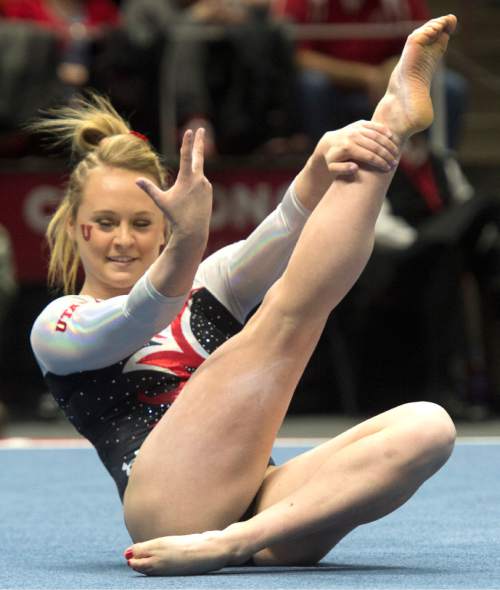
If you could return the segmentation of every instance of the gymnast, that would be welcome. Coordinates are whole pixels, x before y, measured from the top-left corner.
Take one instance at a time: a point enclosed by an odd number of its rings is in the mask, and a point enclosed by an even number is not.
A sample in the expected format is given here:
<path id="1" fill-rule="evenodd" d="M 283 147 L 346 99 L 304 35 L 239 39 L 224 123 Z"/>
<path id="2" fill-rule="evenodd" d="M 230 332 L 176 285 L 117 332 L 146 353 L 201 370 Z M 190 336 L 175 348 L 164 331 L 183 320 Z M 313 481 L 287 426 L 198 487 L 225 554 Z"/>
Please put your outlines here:
<path id="1" fill-rule="evenodd" d="M 316 565 L 350 530 L 394 511 L 446 462 L 453 449 L 456 429 L 445 410 L 430 402 L 404 404 L 368 420 L 278 467 L 269 456 L 296 386 L 322 332 L 327 317 L 356 281 L 372 251 L 375 223 L 405 140 L 433 122 L 430 81 L 457 22 L 452 14 L 427 22 L 410 36 L 371 122 L 360 122 L 324 136 L 278 206 L 247 239 L 224 248 L 202 261 L 208 235 L 213 192 L 203 170 L 203 130 L 183 135 L 177 180 L 169 187 L 158 158 L 145 138 L 129 128 L 104 97 L 94 96 L 39 122 L 38 127 L 70 142 L 82 158 L 72 172 L 65 195 L 46 232 L 51 249 L 49 283 L 64 287 L 66 295 L 50 303 L 36 320 L 31 337 L 34 353 L 52 393 L 74 426 L 90 440 L 116 484 L 123 502 L 125 522 L 134 544 L 124 551 L 129 567 L 148 575 L 182 575 L 202 573 L 233 565 Z M 75 293 L 80 263 L 84 270 L 83 286 Z M 259 309 L 243 327 L 246 315 L 263 299 Z"/>

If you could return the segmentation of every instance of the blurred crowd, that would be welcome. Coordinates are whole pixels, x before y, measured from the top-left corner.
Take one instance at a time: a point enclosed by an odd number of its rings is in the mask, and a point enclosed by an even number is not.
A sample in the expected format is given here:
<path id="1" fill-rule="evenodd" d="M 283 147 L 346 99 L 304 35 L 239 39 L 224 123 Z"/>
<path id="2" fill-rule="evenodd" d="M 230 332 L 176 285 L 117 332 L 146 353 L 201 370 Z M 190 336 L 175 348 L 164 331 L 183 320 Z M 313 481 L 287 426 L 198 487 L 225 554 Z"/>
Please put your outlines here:
<path id="1" fill-rule="evenodd" d="M 41 108 L 72 101 L 73 96 L 89 87 L 109 95 L 117 109 L 131 118 L 134 129 L 145 134 L 160 149 L 164 148 L 161 111 L 169 108 L 168 133 L 179 141 L 185 128 L 207 128 L 207 156 L 304 153 L 328 130 L 341 127 L 359 119 L 367 119 L 382 95 L 409 30 L 406 25 L 430 18 L 429 1 L 417 0 L 0 0 L 0 157 L 19 157 L 40 149 L 21 126 Z M 343 364 L 337 384 L 346 411 L 380 409 L 383 384 L 375 366 L 383 357 L 374 353 L 385 325 L 394 322 L 394 342 L 385 342 L 385 360 L 397 374 L 402 342 L 410 341 L 418 350 L 426 372 L 424 397 L 443 403 L 458 415 L 485 417 L 492 411 L 499 398 L 487 368 L 492 362 L 485 344 L 485 317 L 500 318 L 500 205 L 496 195 L 478 194 L 465 177 L 456 156 L 460 144 L 469 91 L 465 77 L 446 67 L 442 74 L 445 140 L 436 152 L 429 134 L 418 135 L 408 143 L 378 225 L 376 249 L 367 269 L 325 332 L 331 362 Z M 293 25 L 362 25 L 347 35 L 298 34 Z M 370 37 L 369 25 L 388 25 L 389 37 Z M 360 392 L 369 388 L 374 393 L 368 402 Z M 12 298 L 12 279 L 6 279 L 7 291 Z"/>
<path id="2" fill-rule="evenodd" d="M 4 139 L 1 151 L 10 148 L 4 137 L 43 107 L 69 99 L 73 94 L 89 86 L 110 95 L 119 110 L 133 115 L 134 126 L 160 146 L 160 109 L 167 103 L 179 137 L 185 127 L 205 126 L 209 133 L 208 154 L 246 154 L 262 149 L 286 153 L 316 142 L 325 130 L 341 127 L 357 119 L 367 119 L 386 87 L 388 79 L 409 30 L 397 26 L 429 19 L 430 13 L 426 0 L 121 0 L 0 0 L 2 58 L 0 69 L 2 88 L 0 126 Z M 467 96 L 466 82 L 458 73 L 446 70 L 445 83 L 449 148 L 457 148 Z M 369 30 L 350 38 L 313 36 L 307 39 L 295 36 L 289 25 L 389 25 L 389 38 L 370 38 Z"/>

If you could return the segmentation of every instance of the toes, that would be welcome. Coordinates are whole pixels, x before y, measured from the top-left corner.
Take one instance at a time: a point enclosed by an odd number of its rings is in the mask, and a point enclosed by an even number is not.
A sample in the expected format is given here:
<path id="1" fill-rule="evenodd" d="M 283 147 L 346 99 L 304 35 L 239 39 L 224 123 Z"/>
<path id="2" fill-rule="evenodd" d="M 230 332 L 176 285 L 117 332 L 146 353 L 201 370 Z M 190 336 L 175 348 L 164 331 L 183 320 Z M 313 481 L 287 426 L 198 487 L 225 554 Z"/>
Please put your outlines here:
<path id="1" fill-rule="evenodd" d="M 418 28 L 416 32 L 420 31 L 432 38 L 434 38 L 445 32 L 449 34 L 453 33 L 456 27 L 457 21 L 456 16 L 449 14 L 451 15 L 444 16 L 431 20 L 426 23 L 419 29 Z"/>
<path id="2" fill-rule="evenodd" d="M 125 559 L 129 560 L 133 557 L 137 559 L 151 557 L 152 553 L 148 543 L 138 543 L 133 545 L 124 551 L 124 555 Z"/>
<path id="3" fill-rule="evenodd" d="M 447 32 L 451 34 L 452 33 L 454 32 L 457 25 L 457 18 L 454 14 L 450 14 L 445 18 L 447 18 L 446 29 L 447 27 Z"/>
<path id="4" fill-rule="evenodd" d="M 457 19 L 455 15 L 451 14 L 439 18 L 430 22 L 436 23 L 440 31 L 445 31 L 450 34 L 454 32 L 457 23 Z"/>
<path id="5" fill-rule="evenodd" d="M 436 19 L 427 23 L 426 29 L 426 33 L 433 37 L 440 35 L 446 27 L 446 23 L 444 19 Z"/>

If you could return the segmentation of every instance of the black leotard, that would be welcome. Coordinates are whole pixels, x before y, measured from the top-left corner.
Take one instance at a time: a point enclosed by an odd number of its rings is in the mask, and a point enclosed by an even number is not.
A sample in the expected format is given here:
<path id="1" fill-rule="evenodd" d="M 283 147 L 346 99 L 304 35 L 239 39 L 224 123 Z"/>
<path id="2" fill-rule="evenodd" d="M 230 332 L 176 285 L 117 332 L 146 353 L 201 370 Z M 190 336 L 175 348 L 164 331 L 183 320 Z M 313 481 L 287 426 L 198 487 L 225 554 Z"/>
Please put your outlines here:
<path id="1" fill-rule="evenodd" d="M 36 320 L 31 336 L 32 347 L 50 390 L 68 418 L 80 433 L 94 445 L 101 460 L 115 481 L 122 498 L 125 490 L 131 467 L 144 439 L 179 394 L 192 373 L 217 347 L 241 329 L 246 316 L 261 299 L 273 282 L 281 275 L 308 214 L 295 197 L 292 185 L 275 211 L 269 215 L 247 239 L 223 248 L 202 262 L 197 272 L 192 290 L 187 297 L 168 298 L 155 291 L 146 272 L 129 294 L 100 301 L 88 296 L 66 296 L 52 301 Z"/>

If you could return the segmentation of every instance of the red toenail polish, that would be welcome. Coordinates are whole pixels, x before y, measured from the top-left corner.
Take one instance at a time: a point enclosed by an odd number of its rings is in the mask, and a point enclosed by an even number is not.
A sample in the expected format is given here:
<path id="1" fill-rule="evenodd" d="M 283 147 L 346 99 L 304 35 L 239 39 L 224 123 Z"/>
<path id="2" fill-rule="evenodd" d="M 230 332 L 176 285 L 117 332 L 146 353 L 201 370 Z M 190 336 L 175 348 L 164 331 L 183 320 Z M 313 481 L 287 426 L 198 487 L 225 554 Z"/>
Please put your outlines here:
<path id="1" fill-rule="evenodd" d="M 130 561 L 131 560 L 127 560 L 127 565 L 130 567 L 132 567 Z"/>
<path id="2" fill-rule="evenodd" d="M 133 551 L 131 548 L 124 553 L 125 558 L 128 560 L 133 557 Z"/>

